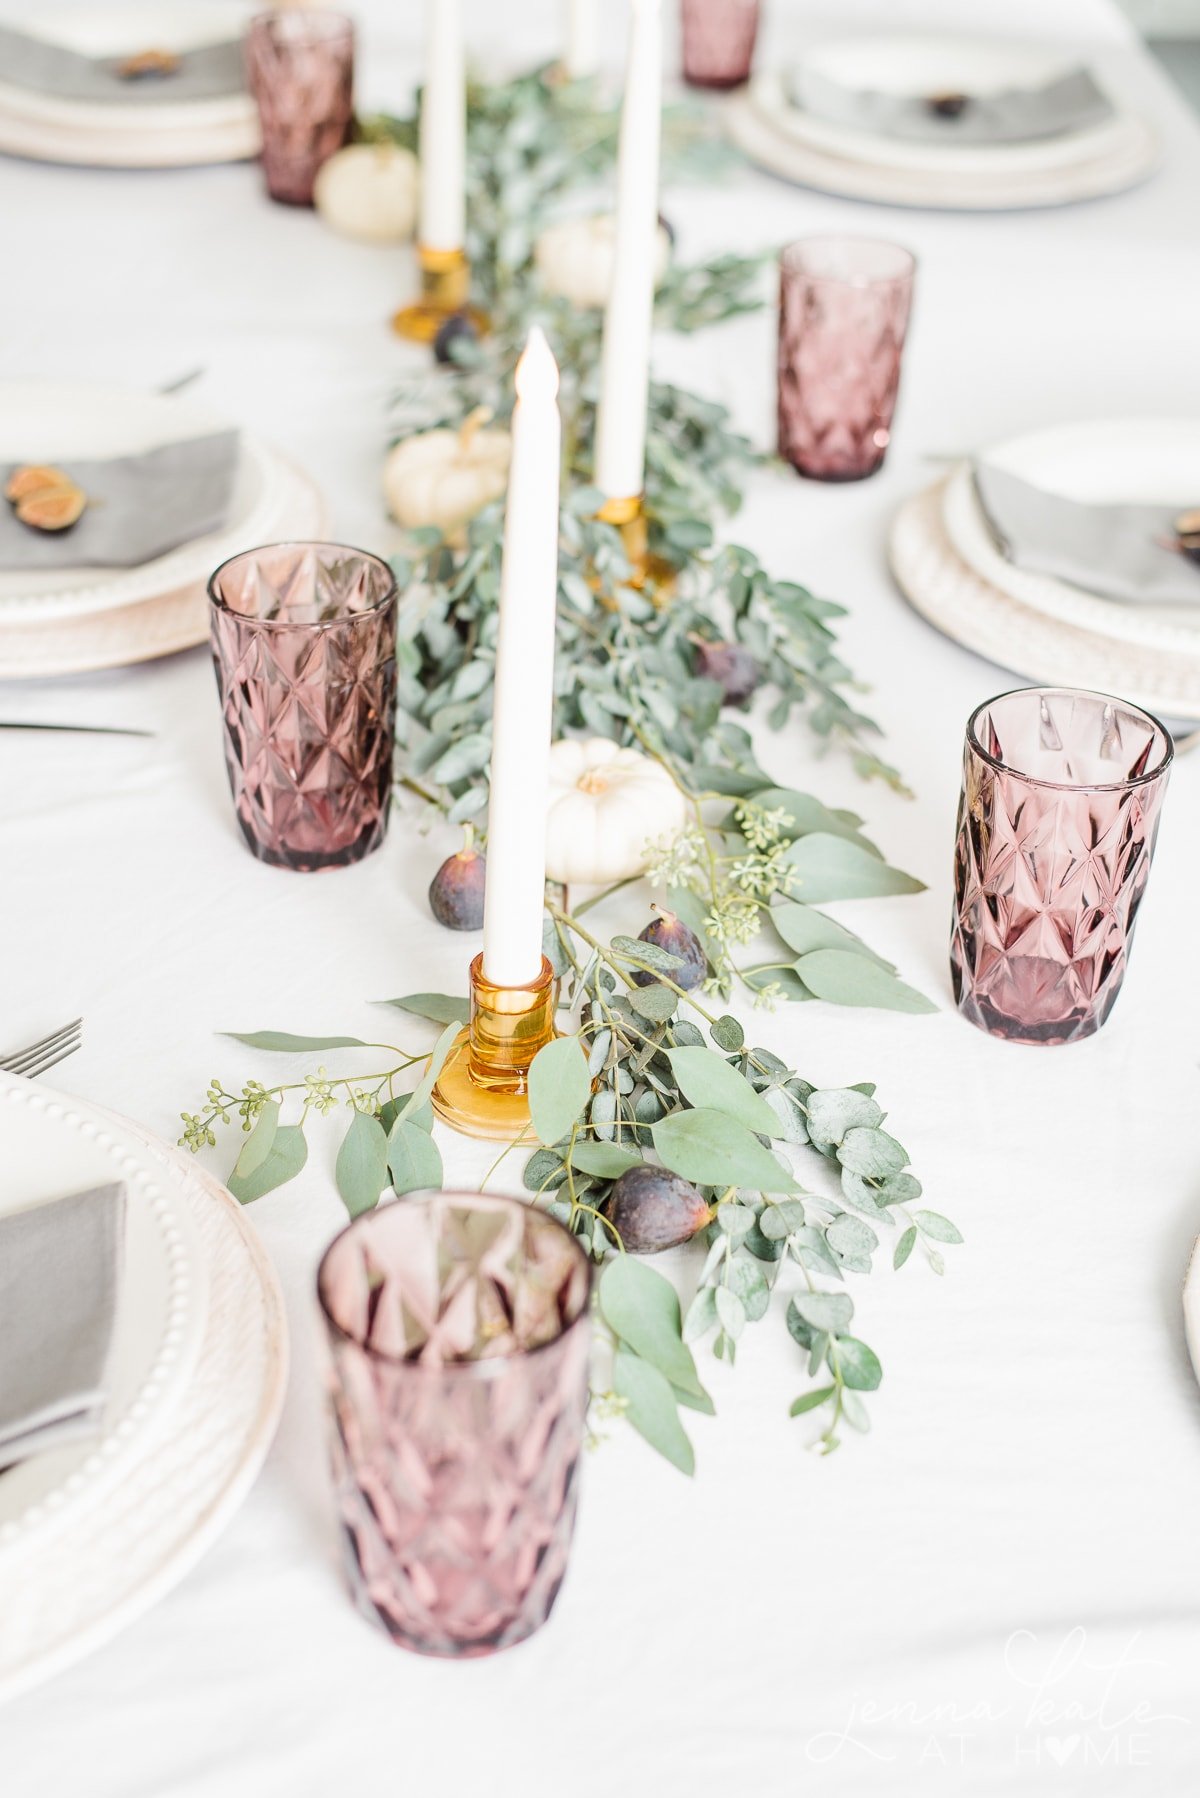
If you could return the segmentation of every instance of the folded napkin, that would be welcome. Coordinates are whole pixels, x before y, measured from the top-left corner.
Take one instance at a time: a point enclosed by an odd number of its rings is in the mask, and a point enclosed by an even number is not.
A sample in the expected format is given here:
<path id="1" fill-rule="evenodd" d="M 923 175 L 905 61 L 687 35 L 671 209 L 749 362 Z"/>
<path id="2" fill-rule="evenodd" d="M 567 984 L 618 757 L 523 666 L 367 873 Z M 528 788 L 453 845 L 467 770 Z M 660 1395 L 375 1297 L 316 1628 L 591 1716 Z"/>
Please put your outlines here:
<path id="1" fill-rule="evenodd" d="M 135 567 L 182 544 L 219 529 L 228 516 L 237 464 L 238 432 L 230 430 L 163 446 L 138 454 L 103 460 L 63 458 L 54 464 L 87 494 L 88 503 L 78 523 L 61 533 L 38 531 L 20 521 L 11 506 L 0 501 L 0 568 Z M 18 464 L 0 467 L 0 492 Z"/>
<path id="2" fill-rule="evenodd" d="M 107 1399 L 106 1366 L 114 1323 L 124 1222 L 125 1186 L 114 1183 L 0 1217 L 0 1468 L 97 1432 Z"/>
<path id="3" fill-rule="evenodd" d="M 1002 554 L 1019 569 L 1054 576 L 1104 598 L 1131 603 L 1200 603 L 1200 567 L 1171 547 L 1176 537 L 1175 521 L 1183 508 L 1179 505 L 1085 503 L 1048 492 L 982 460 L 974 465 L 974 484 L 986 521 Z"/>
<path id="4" fill-rule="evenodd" d="M 0 26 L 0 83 L 70 101 L 119 103 L 125 105 L 176 103 L 228 96 L 246 88 L 242 42 L 237 39 L 200 45 L 173 53 L 174 66 L 160 73 L 131 76 L 121 68 L 142 52 L 164 50 L 159 43 L 132 44 L 121 54 L 96 57 L 8 26 Z"/>
<path id="5" fill-rule="evenodd" d="M 813 116 L 866 133 L 915 142 L 972 145 L 1018 143 L 1056 137 L 1104 122 L 1114 115 L 1113 105 L 1085 67 L 1074 68 L 1039 87 L 996 90 L 979 94 L 918 96 L 851 87 L 824 72 L 802 63 L 791 73 L 790 92 L 794 105 Z"/>

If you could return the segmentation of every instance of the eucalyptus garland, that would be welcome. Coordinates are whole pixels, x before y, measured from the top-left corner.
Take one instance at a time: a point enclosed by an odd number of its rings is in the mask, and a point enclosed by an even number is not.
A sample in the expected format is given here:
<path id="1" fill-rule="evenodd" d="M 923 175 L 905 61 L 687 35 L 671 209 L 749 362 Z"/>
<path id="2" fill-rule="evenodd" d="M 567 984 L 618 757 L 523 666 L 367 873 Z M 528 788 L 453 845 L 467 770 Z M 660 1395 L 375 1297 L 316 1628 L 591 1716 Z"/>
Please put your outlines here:
<path id="1" fill-rule="evenodd" d="M 823 1089 L 746 1036 L 725 1005 L 737 990 L 763 1006 L 813 999 L 918 1012 L 934 1008 L 858 937 L 816 908 L 827 900 L 918 891 L 919 882 L 887 864 L 855 815 L 774 778 L 760 766 L 738 707 L 769 690 L 772 728 L 802 711 L 817 738 L 845 746 L 861 772 L 904 789 L 872 747 L 877 728 L 858 708 L 832 632 L 841 608 L 769 573 L 750 550 L 716 540 L 757 457 L 720 406 L 675 386 L 651 385 L 645 499 L 659 575 L 636 585 L 620 532 L 597 519 L 602 497 L 589 485 L 601 319 L 538 292 L 531 225 L 575 185 L 601 176 L 615 145 L 616 115 L 585 84 L 561 85 L 539 70 L 508 86 L 472 88 L 469 115 L 473 271 L 493 328 L 484 341 L 455 337 L 452 363 L 409 387 L 397 402 L 396 433 L 511 411 L 511 369 L 531 323 L 544 326 L 561 363 L 564 452 L 555 732 L 601 734 L 658 759 L 686 798 L 687 826 L 655 849 L 647 877 L 662 895 L 661 927 L 607 941 L 585 919 L 614 888 L 574 905 L 551 891 L 543 943 L 561 983 L 561 1035 L 533 1061 L 523 1183 L 603 1262 L 597 1308 L 614 1353 L 594 1415 L 620 1414 L 676 1466 L 691 1472 L 694 1456 L 680 1410 L 712 1411 L 692 1350 L 702 1340 L 729 1363 L 746 1328 L 778 1307 L 809 1379 L 790 1409 L 819 1418 L 821 1449 L 836 1447 L 842 1425 L 869 1427 L 864 1398 L 882 1379 L 880 1359 L 858 1334 L 846 1278 L 871 1272 L 886 1245 L 897 1270 L 919 1249 L 939 1275 L 944 1245 L 962 1240 L 952 1222 L 919 1204 L 922 1190 L 870 1084 Z M 464 997 L 421 993 L 388 1002 L 405 1015 L 443 1026 L 434 1048 L 266 1031 L 236 1038 L 260 1052 L 372 1055 L 382 1069 L 231 1088 L 214 1078 L 199 1112 L 183 1114 L 185 1145 L 213 1146 L 218 1126 L 239 1123 L 244 1138 L 229 1187 L 245 1203 L 291 1180 L 306 1163 L 310 1119 L 349 1111 L 334 1176 L 350 1215 L 444 1180 L 430 1100 L 436 1076 L 468 1011 Z M 474 831 L 485 821 L 503 521 L 499 505 L 477 515 L 460 546 L 420 531 L 396 566 L 401 588 L 399 781 L 432 809 Z M 660 326 L 692 331 L 756 306 L 762 259 L 723 257 L 700 267 L 672 267 L 659 296 Z M 685 1313 L 673 1285 L 640 1257 L 693 1239 L 704 1248 Z M 669 115 L 668 140 L 707 174 L 719 155 L 692 113 Z M 414 140 L 412 119 L 372 121 L 365 133 Z"/>

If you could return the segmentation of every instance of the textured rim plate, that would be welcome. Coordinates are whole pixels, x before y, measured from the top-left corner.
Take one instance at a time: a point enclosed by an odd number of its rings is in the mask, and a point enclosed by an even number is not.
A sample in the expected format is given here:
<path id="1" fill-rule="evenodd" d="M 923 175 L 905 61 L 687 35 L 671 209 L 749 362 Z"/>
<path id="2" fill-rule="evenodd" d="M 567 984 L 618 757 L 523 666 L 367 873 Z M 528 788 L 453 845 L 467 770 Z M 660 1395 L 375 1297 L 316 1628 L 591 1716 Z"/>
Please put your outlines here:
<path id="1" fill-rule="evenodd" d="M 257 440 L 242 433 L 229 519 L 220 530 L 190 540 L 147 562 L 127 568 L 0 569 L 0 632 L 9 624 L 68 618 L 128 605 L 204 579 L 220 562 L 248 545 L 267 540 L 286 496 L 284 473 L 278 458 Z M 31 382 L 0 383 L 0 461 L 59 462 L 69 467 L 71 459 L 125 455 L 228 427 L 230 422 L 194 400 L 130 389 Z"/>
<path id="2" fill-rule="evenodd" d="M 851 161 L 915 171 L 927 176 L 977 176 L 984 180 L 1010 179 L 1014 174 L 1038 174 L 1093 161 L 1098 155 L 1117 150 L 1129 142 L 1137 123 L 1124 113 L 1084 129 L 1041 140 L 984 146 L 914 142 L 856 130 L 800 109 L 790 99 L 785 78 L 774 72 L 752 78 L 748 98 L 764 119 L 791 140 Z"/>
<path id="3" fill-rule="evenodd" d="M 218 0 L 206 5 L 177 0 L 138 0 L 126 4 L 98 5 L 92 0 L 88 5 L 49 10 L 37 20 L 40 37 L 92 56 L 124 55 L 149 47 L 177 52 L 242 36 L 254 9 L 250 6 Z M 242 126 L 257 113 L 252 99 L 245 90 L 188 101 L 172 100 L 167 82 L 160 100 L 123 105 L 118 101 L 76 101 L 22 87 L 10 86 L 0 81 L 0 109 L 59 130 L 148 137 L 177 128 L 200 129 Z"/>
<path id="4" fill-rule="evenodd" d="M 202 576 L 179 590 L 157 594 L 136 603 L 43 622 L 27 615 L 10 625 L 3 622 L 4 607 L 0 604 L 0 679 L 47 677 L 98 671 L 147 661 L 188 649 L 208 641 L 208 605 L 205 585 L 213 563 Z M 257 541 L 321 538 L 328 527 L 324 500 L 307 475 L 273 455 L 280 477 L 278 509 Z"/>
<path id="5" fill-rule="evenodd" d="M 251 160 L 261 152 L 261 136 L 256 112 L 221 127 L 204 130 L 177 129 L 135 135 L 111 128 L 107 131 L 78 130 L 21 117 L 0 105 L 0 152 L 33 160 L 81 167 L 166 169 Z"/>
<path id="6" fill-rule="evenodd" d="M 287 1334 L 281 1293 L 272 1267 L 236 1201 L 210 1175 L 126 1120 L 94 1112 L 95 1122 L 146 1146 L 163 1180 L 187 1205 L 201 1245 L 211 1298 L 194 1376 L 184 1389 L 171 1427 L 148 1456 L 76 1521 L 0 1569 L 0 1700 L 7 1699 L 83 1657 L 152 1605 L 190 1570 L 239 1507 L 259 1471 L 274 1435 L 283 1403 L 287 1366 Z"/>
<path id="7" fill-rule="evenodd" d="M 205 1324 L 205 1289 L 200 1244 L 187 1207 L 146 1151 L 90 1114 L 23 1079 L 0 1073 L 0 1158 L 5 1170 L 0 1212 L 22 1209 L 33 1203 L 115 1181 L 126 1184 L 126 1214 L 116 1318 L 109 1370 L 111 1390 L 101 1432 L 95 1438 L 31 1458 L 0 1477 L 0 1569 L 36 1550 L 39 1534 L 54 1533 L 127 1471 L 130 1461 L 142 1456 L 166 1426 L 196 1360 Z M 47 1277 L 46 1300 L 53 1303 L 53 1282 Z"/>
<path id="8" fill-rule="evenodd" d="M 889 537 L 889 561 L 898 586 L 917 612 L 949 638 L 1028 679 L 1045 684 L 1079 685 L 1116 693 L 1155 712 L 1188 719 L 1200 719 L 1200 653 L 1187 657 L 1129 644 L 1071 626 L 1022 605 L 1009 594 L 985 581 L 957 555 L 945 530 L 942 482 L 900 506 Z"/>
<path id="9" fill-rule="evenodd" d="M 726 101 L 723 114 L 730 137 L 755 164 L 782 178 L 825 193 L 883 204 L 940 210 L 993 211 L 1060 206 L 1124 191 L 1146 178 L 1157 166 L 1157 139 L 1143 120 L 1128 114 L 1129 135 L 1125 148 L 1067 168 L 1017 174 L 987 182 L 978 176 L 947 173 L 942 175 L 839 157 L 795 141 L 762 116 L 749 94 L 735 94 Z"/>
<path id="10" fill-rule="evenodd" d="M 1045 490 L 1088 503 L 1159 503 L 1185 509 L 1200 495 L 1200 420 L 1178 418 L 1105 420 L 1051 428 L 1012 439 L 986 450 L 986 459 Z M 996 548 L 977 495 L 969 464 L 963 463 L 947 480 L 943 502 L 947 534 L 958 555 L 979 575 L 1031 609 L 1096 634 L 1167 653 L 1200 654 L 1200 575 L 1196 581 L 1197 604 L 1135 605 L 1111 601 L 1054 577 L 1016 567 Z"/>

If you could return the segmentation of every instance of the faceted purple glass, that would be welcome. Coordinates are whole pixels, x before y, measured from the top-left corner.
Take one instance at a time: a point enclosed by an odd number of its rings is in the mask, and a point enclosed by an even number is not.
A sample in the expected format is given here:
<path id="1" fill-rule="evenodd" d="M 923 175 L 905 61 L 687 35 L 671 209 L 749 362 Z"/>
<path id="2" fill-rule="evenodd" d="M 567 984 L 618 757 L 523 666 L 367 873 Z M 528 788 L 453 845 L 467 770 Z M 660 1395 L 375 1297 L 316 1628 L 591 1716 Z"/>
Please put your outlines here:
<path id="1" fill-rule="evenodd" d="M 279 544 L 246 552 L 218 567 L 209 584 L 211 638 L 223 719 L 226 760 L 237 817 L 251 853 L 267 863 L 307 872 L 356 862 L 380 845 L 385 833 L 391 792 L 396 680 L 395 646 L 397 598 L 394 580 L 386 562 L 363 552 L 332 543 Z"/>
<path id="2" fill-rule="evenodd" d="M 276 201 L 301 206 L 312 205 L 315 176 L 324 162 L 346 142 L 352 115 L 354 33 L 353 22 L 341 13 L 294 7 L 260 15 L 251 20 L 246 42 L 247 77 L 260 113 L 263 166 L 268 192 Z"/>
<path id="3" fill-rule="evenodd" d="M 328 1248 L 318 1273 L 318 1294 L 328 1332 L 334 1478 L 352 1586 L 359 1608 L 402 1646 L 433 1655 L 473 1658 L 515 1644 L 539 1629 L 550 1613 L 565 1573 L 574 1522 L 588 1395 L 590 1268 L 579 1243 L 553 1218 L 521 1201 L 470 1194 L 437 1193 L 398 1201 L 361 1216 Z"/>
<path id="4" fill-rule="evenodd" d="M 911 304 L 915 262 L 908 250 L 887 242 L 847 237 L 801 239 L 781 254 L 778 353 L 778 450 L 803 475 L 823 481 L 853 481 L 871 475 L 882 465 L 889 441 Z"/>
<path id="5" fill-rule="evenodd" d="M 745 83 L 750 75 L 760 15 L 760 0 L 681 0 L 681 21 L 684 80 L 693 86 L 726 89 Z"/>
<path id="6" fill-rule="evenodd" d="M 955 855 L 955 908 L 951 945 L 952 979 L 959 1010 L 982 1030 L 1019 1042 L 1049 1044 L 1079 1041 L 1104 1023 L 1120 990 L 1137 913 L 1147 881 L 1173 749 L 1169 734 L 1152 716 L 1119 699 L 1072 689 L 1026 689 L 1003 695 L 981 706 L 968 723 Z"/>

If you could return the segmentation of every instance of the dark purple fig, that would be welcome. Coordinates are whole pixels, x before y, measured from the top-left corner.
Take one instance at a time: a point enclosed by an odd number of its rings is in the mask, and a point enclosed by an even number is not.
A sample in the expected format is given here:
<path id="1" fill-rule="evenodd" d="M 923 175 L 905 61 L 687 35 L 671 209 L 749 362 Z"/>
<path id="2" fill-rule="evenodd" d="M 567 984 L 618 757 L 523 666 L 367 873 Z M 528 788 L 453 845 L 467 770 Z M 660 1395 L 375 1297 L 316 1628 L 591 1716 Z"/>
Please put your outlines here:
<path id="1" fill-rule="evenodd" d="M 1180 553 L 1192 562 L 1200 563 L 1200 509 L 1194 509 L 1180 515 L 1175 521 L 1176 543 Z"/>
<path id="2" fill-rule="evenodd" d="M 728 705 L 742 705 L 753 696 L 761 680 L 761 670 L 755 658 L 740 644 L 723 641 L 702 641 L 697 644 L 697 672 L 702 676 L 717 683 L 722 689 L 722 703 Z"/>
<path id="3" fill-rule="evenodd" d="M 657 216 L 657 221 L 660 228 L 666 235 L 669 244 L 673 250 L 677 240 L 676 229 L 670 220 L 660 211 Z"/>
<path id="4" fill-rule="evenodd" d="M 462 850 L 448 857 L 436 874 L 429 888 L 429 903 L 435 919 L 445 927 L 456 930 L 480 930 L 483 924 L 486 857 L 468 845 Z"/>
<path id="5" fill-rule="evenodd" d="M 436 361 L 443 365 L 453 365 L 458 361 L 454 347 L 457 342 L 473 342 L 478 340 L 479 333 L 475 323 L 467 314 L 459 312 L 449 315 L 438 329 L 433 342 L 433 348 Z"/>
<path id="6" fill-rule="evenodd" d="M 970 103 L 970 98 L 966 93 L 947 91 L 929 96 L 925 102 L 927 111 L 935 117 L 946 119 L 956 119 L 962 115 Z"/>
<path id="7" fill-rule="evenodd" d="M 626 1170 L 614 1184 L 607 1203 L 607 1215 L 629 1254 L 653 1254 L 687 1241 L 712 1220 L 714 1213 L 694 1186 L 676 1175 L 646 1162 Z"/>
<path id="8" fill-rule="evenodd" d="M 639 940 L 653 945 L 679 958 L 683 965 L 672 972 L 669 977 L 675 985 L 689 992 L 701 983 L 707 972 L 707 959 L 703 945 L 697 935 L 674 914 L 666 910 L 659 910 L 659 915 L 639 933 Z M 656 975 L 648 970 L 639 969 L 633 972 L 634 982 L 641 987 L 659 983 Z"/>

